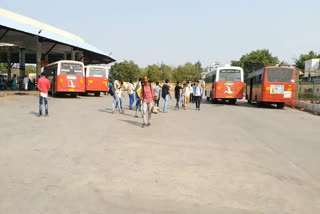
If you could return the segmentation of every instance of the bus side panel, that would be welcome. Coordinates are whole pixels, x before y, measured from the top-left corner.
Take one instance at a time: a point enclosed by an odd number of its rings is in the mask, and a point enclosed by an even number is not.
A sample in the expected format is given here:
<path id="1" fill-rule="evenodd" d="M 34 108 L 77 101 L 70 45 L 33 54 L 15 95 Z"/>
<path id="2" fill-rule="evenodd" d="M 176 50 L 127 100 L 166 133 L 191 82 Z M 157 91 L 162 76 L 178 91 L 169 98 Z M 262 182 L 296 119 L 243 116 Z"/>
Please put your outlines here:
<path id="1" fill-rule="evenodd" d="M 66 75 L 58 75 L 56 80 L 57 84 L 57 92 L 85 92 L 85 78 L 81 75 L 76 76 Z"/>
<path id="2" fill-rule="evenodd" d="M 215 90 L 215 98 L 220 99 L 242 99 L 243 97 L 244 83 L 240 81 L 234 82 L 230 81 L 228 82 L 220 81 L 222 82 L 218 82 L 214 85 L 216 86 L 214 92 Z"/>
<path id="3" fill-rule="evenodd" d="M 94 91 L 107 92 L 108 90 L 108 80 L 107 78 L 95 77 L 86 77 L 86 91 Z"/>
<path id="4" fill-rule="evenodd" d="M 262 84 L 255 84 L 253 85 L 252 96 L 252 100 L 257 101 L 262 101 Z"/>

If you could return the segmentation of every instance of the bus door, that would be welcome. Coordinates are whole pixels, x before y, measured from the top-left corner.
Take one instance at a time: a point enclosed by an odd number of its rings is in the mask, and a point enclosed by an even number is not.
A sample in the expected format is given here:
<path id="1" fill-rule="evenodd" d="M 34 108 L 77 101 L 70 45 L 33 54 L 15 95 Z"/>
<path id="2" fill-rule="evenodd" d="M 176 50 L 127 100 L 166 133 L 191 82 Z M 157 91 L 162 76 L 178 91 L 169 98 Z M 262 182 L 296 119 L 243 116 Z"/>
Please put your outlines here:
<path id="1" fill-rule="evenodd" d="M 250 78 L 249 83 L 249 88 L 250 86 L 249 91 L 249 100 L 251 101 L 252 100 L 253 90 L 253 78 Z"/>

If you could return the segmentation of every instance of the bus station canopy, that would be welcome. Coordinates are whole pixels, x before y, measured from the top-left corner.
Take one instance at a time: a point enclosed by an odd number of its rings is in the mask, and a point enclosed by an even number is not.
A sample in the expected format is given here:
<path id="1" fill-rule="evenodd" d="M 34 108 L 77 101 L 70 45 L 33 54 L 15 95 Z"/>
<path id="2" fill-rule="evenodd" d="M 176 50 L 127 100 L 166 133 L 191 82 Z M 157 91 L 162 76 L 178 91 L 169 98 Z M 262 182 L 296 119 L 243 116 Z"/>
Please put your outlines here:
<path id="1" fill-rule="evenodd" d="M 24 16 L 5 10 L 0 8 L 0 40 L 1 62 L 6 61 L 7 59 L 8 50 L 10 49 L 11 61 L 13 63 L 19 63 L 19 49 L 24 49 L 25 59 L 25 63 L 37 63 L 37 52 L 39 55 L 39 48 L 40 46 L 41 60 L 47 59 L 48 63 L 63 59 L 70 59 L 82 61 L 86 64 L 108 64 L 116 61 L 112 57 L 93 46 L 87 43 L 81 38 L 75 35 L 65 31 Z"/>

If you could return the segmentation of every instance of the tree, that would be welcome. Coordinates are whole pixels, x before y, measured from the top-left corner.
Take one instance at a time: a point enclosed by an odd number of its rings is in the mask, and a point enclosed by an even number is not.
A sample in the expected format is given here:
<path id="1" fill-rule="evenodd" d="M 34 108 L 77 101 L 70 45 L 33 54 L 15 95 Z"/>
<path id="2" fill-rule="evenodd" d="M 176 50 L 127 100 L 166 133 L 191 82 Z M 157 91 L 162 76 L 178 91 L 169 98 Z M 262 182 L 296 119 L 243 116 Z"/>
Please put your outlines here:
<path id="1" fill-rule="evenodd" d="M 307 54 L 301 54 L 298 59 L 295 59 L 296 67 L 303 70 L 305 69 L 305 61 L 316 58 L 320 58 L 320 54 L 315 53 L 314 51 L 311 51 Z"/>
<path id="2" fill-rule="evenodd" d="M 170 81 L 172 78 L 172 68 L 170 66 L 163 64 L 162 63 L 160 70 L 161 68 L 161 75 L 160 79 L 163 80 L 169 79 Z"/>
<path id="3" fill-rule="evenodd" d="M 202 74 L 203 70 L 200 63 L 193 64 L 191 63 L 186 63 L 186 64 L 182 66 L 178 66 L 172 73 L 173 73 L 172 78 L 173 76 L 173 80 L 182 82 L 183 81 L 196 81 L 202 79 Z"/>
<path id="4" fill-rule="evenodd" d="M 159 81 L 161 76 L 161 72 L 159 66 L 155 64 L 151 65 L 150 65 L 146 68 L 148 79 L 149 77 L 150 82 L 154 82 Z"/>
<path id="5" fill-rule="evenodd" d="M 239 61 L 232 61 L 232 65 L 235 66 L 239 66 L 243 68 L 246 76 L 252 72 L 261 68 L 268 66 L 272 66 L 278 64 L 279 64 L 279 59 L 276 57 L 272 56 L 268 49 L 262 49 L 264 50 L 259 50 L 253 51 L 250 53 L 242 56 Z"/>
<path id="6" fill-rule="evenodd" d="M 123 62 L 117 63 L 112 66 L 110 72 L 109 77 L 110 81 L 113 81 L 117 79 L 120 80 L 124 81 L 128 81 L 132 80 L 135 81 L 140 75 L 140 70 L 139 66 L 132 61 L 125 61 Z"/>

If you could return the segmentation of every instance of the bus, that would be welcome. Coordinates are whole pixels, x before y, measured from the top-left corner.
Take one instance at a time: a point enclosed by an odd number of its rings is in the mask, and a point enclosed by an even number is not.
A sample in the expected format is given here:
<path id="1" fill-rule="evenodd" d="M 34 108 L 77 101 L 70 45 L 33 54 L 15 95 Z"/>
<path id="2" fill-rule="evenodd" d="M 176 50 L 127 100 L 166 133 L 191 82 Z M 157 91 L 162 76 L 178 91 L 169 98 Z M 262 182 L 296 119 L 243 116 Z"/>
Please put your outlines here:
<path id="1" fill-rule="evenodd" d="M 89 93 L 94 93 L 95 96 L 100 96 L 100 93 L 103 92 L 108 92 L 108 87 L 109 83 L 108 78 L 108 68 L 104 66 L 100 66 L 90 65 L 85 67 L 85 74 L 86 84 L 85 88 L 86 94 Z"/>
<path id="2" fill-rule="evenodd" d="M 276 104 L 277 108 L 283 109 L 286 103 L 293 103 L 295 96 L 295 69 L 291 67 L 283 66 L 273 66 L 271 67 L 265 67 L 259 70 L 252 72 L 248 77 L 246 81 L 246 98 L 249 103 L 256 102 L 258 106 L 262 106 L 264 104 Z"/>
<path id="3" fill-rule="evenodd" d="M 85 91 L 84 63 L 77 61 L 65 60 L 62 61 L 58 61 L 47 65 L 43 68 L 43 72 L 45 76 L 49 79 L 51 86 L 49 92 L 54 96 L 58 94 L 69 94 L 73 97 L 76 97 L 80 93 L 84 93 Z"/>
<path id="4" fill-rule="evenodd" d="M 212 71 L 207 75 L 206 80 L 206 87 L 205 94 L 208 101 L 212 100 L 212 103 L 217 103 L 218 100 L 227 101 L 231 104 L 235 104 L 237 101 L 237 99 L 242 99 L 243 97 L 244 83 L 244 79 L 243 70 L 241 67 L 237 67 L 225 65 L 226 66 L 218 66 L 212 69 Z"/>

